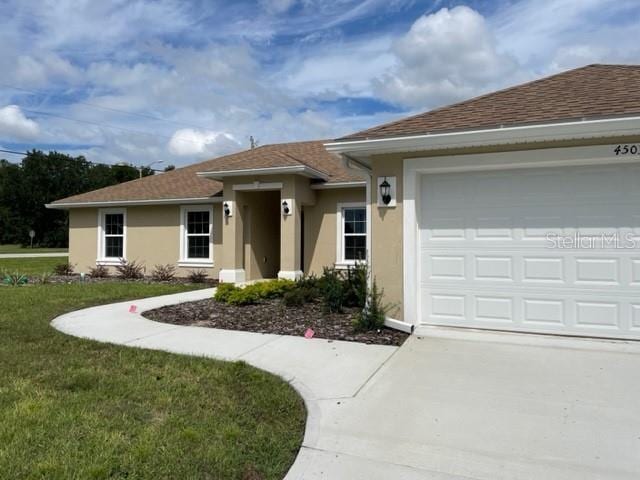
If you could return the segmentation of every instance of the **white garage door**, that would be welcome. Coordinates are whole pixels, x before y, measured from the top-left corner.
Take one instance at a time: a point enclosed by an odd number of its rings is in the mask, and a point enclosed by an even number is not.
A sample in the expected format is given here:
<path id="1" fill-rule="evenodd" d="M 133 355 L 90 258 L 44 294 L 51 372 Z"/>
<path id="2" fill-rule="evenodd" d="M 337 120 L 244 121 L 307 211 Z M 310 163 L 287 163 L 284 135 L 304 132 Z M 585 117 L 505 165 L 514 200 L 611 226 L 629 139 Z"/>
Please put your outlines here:
<path id="1" fill-rule="evenodd" d="M 554 168 L 424 175 L 422 179 L 419 219 L 420 235 L 420 302 L 421 322 L 427 324 L 607 337 L 640 339 L 640 167 L 636 165 Z"/>

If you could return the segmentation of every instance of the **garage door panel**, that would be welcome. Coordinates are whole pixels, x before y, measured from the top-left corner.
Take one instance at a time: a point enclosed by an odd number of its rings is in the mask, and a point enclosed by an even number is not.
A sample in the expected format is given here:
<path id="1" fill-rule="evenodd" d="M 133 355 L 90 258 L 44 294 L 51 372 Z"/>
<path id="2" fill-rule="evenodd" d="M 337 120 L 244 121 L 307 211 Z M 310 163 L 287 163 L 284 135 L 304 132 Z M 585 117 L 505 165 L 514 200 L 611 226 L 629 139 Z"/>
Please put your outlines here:
<path id="1" fill-rule="evenodd" d="M 589 248 L 568 248 L 559 243 L 577 235 L 607 236 L 618 235 L 621 240 L 636 235 L 640 241 L 640 195 L 637 190 L 625 190 L 630 174 L 637 175 L 640 170 L 637 166 L 620 166 L 564 168 L 428 175 L 423 176 L 419 220 L 420 278 L 420 308 L 423 323 L 469 327 L 631 338 L 640 338 L 640 253 L 640 249 L 618 248 L 613 241 L 592 240 Z M 466 190 L 462 194 L 451 189 L 452 185 Z M 460 208 L 459 199 L 466 198 L 465 208 Z M 549 241 L 554 234 L 558 243 Z"/>

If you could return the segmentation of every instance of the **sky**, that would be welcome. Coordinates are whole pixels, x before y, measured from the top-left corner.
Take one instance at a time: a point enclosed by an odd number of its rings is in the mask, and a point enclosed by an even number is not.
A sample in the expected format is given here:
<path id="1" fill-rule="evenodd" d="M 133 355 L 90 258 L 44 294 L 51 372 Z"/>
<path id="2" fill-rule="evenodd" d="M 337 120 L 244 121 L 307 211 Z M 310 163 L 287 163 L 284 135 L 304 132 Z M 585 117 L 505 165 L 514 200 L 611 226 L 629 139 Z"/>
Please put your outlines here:
<path id="1" fill-rule="evenodd" d="M 112 0 L 0 0 L 0 149 L 23 151 L 34 148 L 83 155 L 93 162 L 145 165 L 158 161 L 179 166 L 248 148 L 251 135 L 261 144 L 314 139 L 330 139 L 494 90 L 591 63 L 640 63 L 640 2 L 636 0 L 481 0 L 457 2 L 442 0 Z M 0 157 L 19 162 L 20 157 L 0 153 Z"/>

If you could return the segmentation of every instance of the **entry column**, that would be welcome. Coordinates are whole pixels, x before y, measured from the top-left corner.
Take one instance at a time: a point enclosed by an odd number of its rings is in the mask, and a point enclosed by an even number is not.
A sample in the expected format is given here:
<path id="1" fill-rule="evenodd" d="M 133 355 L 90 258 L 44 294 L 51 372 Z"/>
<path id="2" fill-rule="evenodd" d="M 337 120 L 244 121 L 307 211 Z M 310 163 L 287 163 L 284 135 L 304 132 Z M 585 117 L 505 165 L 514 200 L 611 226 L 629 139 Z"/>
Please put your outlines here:
<path id="1" fill-rule="evenodd" d="M 231 188 L 225 188 L 223 195 L 223 205 L 222 248 L 223 252 L 220 272 L 219 277 L 220 282 L 238 283 L 246 281 L 246 274 L 244 268 L 243 214 L 242 201 L 242 193 L 235 191 Z"/>

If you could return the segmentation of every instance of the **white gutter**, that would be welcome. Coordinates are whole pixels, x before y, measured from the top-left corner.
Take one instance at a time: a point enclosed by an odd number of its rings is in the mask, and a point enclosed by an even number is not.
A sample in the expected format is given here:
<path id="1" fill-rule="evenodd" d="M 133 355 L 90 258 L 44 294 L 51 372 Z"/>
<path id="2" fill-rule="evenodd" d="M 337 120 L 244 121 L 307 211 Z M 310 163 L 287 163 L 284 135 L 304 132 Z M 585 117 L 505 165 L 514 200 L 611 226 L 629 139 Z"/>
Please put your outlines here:
<path id="1" fill-rule="evenodd" d="M 325 183 L 319 184 L 312 184 L 310 189 L 319 190 L 332 189 L 349 188 L 366 187 L 366 181 L 346 181 L 344 182 Z"/>
<path id="2" fill-rule="evenodd" d="M 211 171 L 197 172 L 198 177 L 211 178 L 217 180 L 221 180 L 227 177 L 239 176 L 256 175 L 296 174 L 298 174 L 312 178 L 320 179 L 325 181 L 329 180 L 329 176 L 325 173 L 305 165 L 293 165 L 295 166 L 272 167 L 245 169 L 218 171 Z"/>
<path id="3" fill-rule="evenodd" d="M 130 206 L 143 206 L 181 204 L 179 205 L 190 204 L 213 203 L 222 203 L 222 197 L 201 197 L 197 198 L 178 198 L 168 199 L 146 200 L 132 200 L 110 201 L 78 202 L 70 202 L 45 204 L 45 208 L 54 209 L 84 208 L 93 207 L 107 207 Z"/>
<path id="4" fill-rule="evenodd" d="M 619 118 L 590 120 L 507 127 L 477 130 L 472 130 L 389 138 L 335 142 L 324 144 L 326 150 L 333 153 L 368 154 L 373 154 L 482 146 L 581 139 L 635 135 L 640 134 L 640 116 Z"/>

